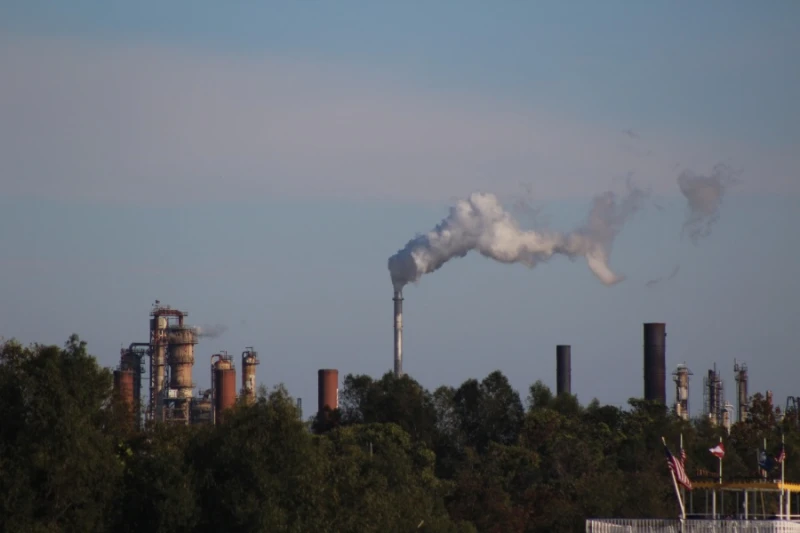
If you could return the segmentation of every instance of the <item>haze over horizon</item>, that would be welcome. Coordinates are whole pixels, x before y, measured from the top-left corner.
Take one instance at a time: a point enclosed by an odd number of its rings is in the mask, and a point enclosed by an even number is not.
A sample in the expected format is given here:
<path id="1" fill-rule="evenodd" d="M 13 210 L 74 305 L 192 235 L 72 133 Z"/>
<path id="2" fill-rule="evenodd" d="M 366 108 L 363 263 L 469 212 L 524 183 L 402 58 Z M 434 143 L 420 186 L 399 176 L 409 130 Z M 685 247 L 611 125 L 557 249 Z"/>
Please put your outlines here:
<path id="1" fill-rule="evenodd" d="M 702 410 L 702 377 L 715 362 L 733 399 L 733 359 L 749 364 L 751 393 L 773 389 L 778 405 L 796 394 L 797 350 L 793 332 L 800 292 L 800 153 L 800 108 L 794 101 L 799 91 L 800 5 L 786 0 L 759 6 L 736 2 L 550 3 L 493 5 L 474 2 L 379 4 L 336 2 L 248 7 L 201 2 L 8 2 L 0 6 L 0 270 L 0 337 L 60 344 L 75 331 L 105 366 L 117 364 L 120 346 L 146 339 L 148 313 L 154 300 L 189 312 L 188 323 L 225 328 L 196 347 L 196 385 L 209 387 L 208 358 L 219 349 L 238 355 L 249 345 L 259 352 L 258 382 L 270 387 L 282 381 L 310 415 L 316 402 L 316 369 L 380 376 L 392 367 L 392 285 L 386 261 L 413 239 L 432 230 L 474 192 L 493 193 L 515 224 L 494 209 L 462 219 L 464 242 L 476 250 L 405 286 L 404 370 L 424 386 L 456 385 L 500 368 L 523 397 L 538 378 L 555 389 L 555 345 L 572 344 L 572 389 L 584 404 L 594 397 L 617 406 L 642 395 L 642 322 L 667 322 L 667 371 L 685 361 L 693 372 L 690 407 L 693 416 Z M 617 226 L 606 259 L 615 283 L 602 284 L 582 259 L 556 255 L 532 268 L 486 260 L 480 252 L 506 262 L 518 236 L 587 235 L 593 199 L 606 191 L 624 194 L 628 182 L 643 192 L 642 204 Z"/>

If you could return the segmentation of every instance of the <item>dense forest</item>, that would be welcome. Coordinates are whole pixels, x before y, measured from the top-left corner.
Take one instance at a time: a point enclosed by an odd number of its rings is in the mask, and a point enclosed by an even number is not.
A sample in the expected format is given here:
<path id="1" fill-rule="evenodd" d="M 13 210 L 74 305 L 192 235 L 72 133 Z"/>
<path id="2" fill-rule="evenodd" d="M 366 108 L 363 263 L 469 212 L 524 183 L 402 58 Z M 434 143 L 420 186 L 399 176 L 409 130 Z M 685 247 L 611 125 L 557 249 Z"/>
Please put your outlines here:
<path id="1" fill-rule="evenodd" d="M 753 398 L 748 422 L 733 425 L 730 435 L 701 419 L 684 422 L 660 404 L 631 399 L 626 410 L 594 401 L 582 406 L 573 395 L 554 396 L 540 381 L 533 384 L 523 400 L 499 370 L 481 379 L 428 392 L 410 377 L 347 375 L 343 382 L 339 409 L 304 422 L 285 388 L 261 389 L 255 405 L 237 405 L 218 426 L 157 426 L 137 431 L 123 405 L 113 394 L 111 372 L 99 365 L 76 335 L 62 346 L 22 345 L 11 340 L 0 346 L 0 531 L 19 532 L 386 532 L 561 532 L 582 531 L 586 517 L 676 517 L 677 507 L 661 436 L 676 454 L 681 433 L 688 456 L 686 470 L 693 479 L 699 470 L 717 471 L 717 460 L 707 451 L 723 436 L 726 448 L 725 478 L 757 476 L 756 451 L 766 437 L 773 454 L 785 432 L 787 479 L 800 480 L 795 452 L 800 441 L 795 412 L 784 417 L 758 393 Z"/>

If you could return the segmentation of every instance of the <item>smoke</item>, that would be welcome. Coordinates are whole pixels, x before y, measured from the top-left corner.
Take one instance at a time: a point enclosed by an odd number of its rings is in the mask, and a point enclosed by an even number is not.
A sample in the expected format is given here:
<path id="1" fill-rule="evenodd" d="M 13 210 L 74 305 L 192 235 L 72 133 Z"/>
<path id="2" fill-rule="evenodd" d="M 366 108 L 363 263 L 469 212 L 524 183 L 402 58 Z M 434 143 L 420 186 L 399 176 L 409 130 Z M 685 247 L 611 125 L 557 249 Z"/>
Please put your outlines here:
<path id="1" fill-rule="evenodd" d="M 222 335 L 227 330 L 227 326 L 219 324 L 215 325 L 205 326 L 196 326 L 194 329 L 197 336 L 201 338 L 216 338 Z"/>
<path id="2" fill-rule="evenodd" d="M 681 265 L 676 265 L 668 276 L 664 277 L 664 276 L 650 280 L 645 283 L 646 287 L 652 287 L 664 281 L 668 281 L 673 279 L 678 273 Z"/>
<path id="3" fill-rule="evenodd" d="M 687 234 L 694 244 L 710 234 L 712 225 L 719 219 L 722 199 L 727 189 L 735 183 L 733 172 L 729 167 L 723 164 L 717 164 L 709 176 L 698 175 L 686 170 L 678 176 L 677 181 L 681 191 L 688 201 L 688 210 L 681 234 Z"/>
<path id="4" fill-rule="evenodd" d="M 575 231 L 565 234 L 559 232 L 522 230 L 517 222 L 502 206 L 495 195 L 488 193 L 473 193 L 466 199 L 458 201 L 450 210 L 448 217 L 443 220 L 429 233 L 417 236 L 388 260 L 388 265 L 395 290 L 401 290 L 406 284 L 417 281 L 425 274 L 434 272 L 452 258 L 463 257 L 472 250 L 502 263 L 520 263 L 531 268 L 557 254 L 573 259 L 579 256 L 585 257 L 590 269 L 600 281 L 609 286 L 622 281 L 623 277 L 614 273 L 609 266 L 609 257 L 613 241 L 629 216 L 639 209 L 646 193 L 632 186 L 629 179 L 627 193 L 621 198 L 609 191 L 594 197 L 592 208 L 584 224 Z"/>

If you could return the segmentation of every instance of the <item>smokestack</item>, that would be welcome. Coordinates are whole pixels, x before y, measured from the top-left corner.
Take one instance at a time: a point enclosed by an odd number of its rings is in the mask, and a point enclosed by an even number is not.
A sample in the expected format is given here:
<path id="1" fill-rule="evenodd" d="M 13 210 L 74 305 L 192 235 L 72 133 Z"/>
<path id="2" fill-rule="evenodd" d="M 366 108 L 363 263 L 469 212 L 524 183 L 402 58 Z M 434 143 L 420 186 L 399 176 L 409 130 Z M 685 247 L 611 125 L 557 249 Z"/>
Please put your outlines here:
<path id="1" fill-rule="evenodd" d="M 666 381 L 665 358 L 665 341 L 666 335 L 664 323 L 644 323 L 643 335 L 644 339 L 644 399 L 659 402 L 666 405 Z"/>
<path id="2" fill-rule="evenodd" d="M 320 369 L 318 372 L 318 413 L 322 414 L 326 407 L 332 411 L 338 408 L 338 369 Z"/>
<path id="3" fill-rule="evenodd" d="M 402 307 L 403 298 L 402 294 L 402 290 L 395 290 L 393 299 L 394 303 L 394 372 L 396 377 L 400 377 L 403 375 L 402 364 Z"/>
<path id="4" fill-rule="evenodd" d="M 571 394 L 571 345 L 557 345 L 557 395 L 567 394 Z"/>

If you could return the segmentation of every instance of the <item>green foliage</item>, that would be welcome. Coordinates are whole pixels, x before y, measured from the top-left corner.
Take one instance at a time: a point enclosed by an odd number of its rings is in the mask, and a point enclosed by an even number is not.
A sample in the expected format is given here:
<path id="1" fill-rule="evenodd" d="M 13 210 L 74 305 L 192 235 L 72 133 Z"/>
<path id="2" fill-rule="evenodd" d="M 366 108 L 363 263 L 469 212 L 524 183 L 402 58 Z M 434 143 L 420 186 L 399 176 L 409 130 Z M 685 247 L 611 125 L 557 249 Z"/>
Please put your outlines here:
<path id="1" fill-rule="evenodd" d="M 754 396 L 748 422 L 734 425 L 729 435 L 703 418 L 683 422 L 661 405 L 631 398 L 627 409 L 601 405 L 596 399 L 583 406 L 574 395 L 557 396 L 539 380 L 530 387 L 526 409 L 502 372 L 429 392 L 412 378 L 345 376 L 340 408 L 314 417 L 311 424 L 302 421 L 295 403 L 284 388 L 260 389 L 254 405 L 237 404 L 216 426 L 172 426 L 157 424 L 142 431 L 134 428 L 126 408 L 112 392 L 110 371 L 100 368 L 75 335 L 62 347 L 0 343 L 0 531 L 227 532 L 410 532 L 567 532 L 583 530 L 586 517 L 673 517 L 677 509 L 661 441 L 663 435 L 675 453 L 683 436 L 689 476 L 716 471 L 719 462 L 707 451 L 722 437 L 726 446 L 726 479 L 758 476 L 756 454 L 768 440 L 767 450 L 776 453 L 783 433 L 786 439 L 788 480 L 800 478 L 800 434 L 795 411 L 783 417 L 762 395 Z"/>
<path id="2" fill-rule="evenodd" d="M 112 517 L 114 498 L 119 491 L 122 469 L 116 454 L 117 437 L 110 412 L 104 408 L 110 397 L 112 381 L 110 372 L 99 367 L 76 336 L 72 336 L 63 349 L 53 346 L 23 346 L 9 341 L 0 348 L 0 412 L 4 414 L 0 430 L 0 531 L 97 531 Z"/>

